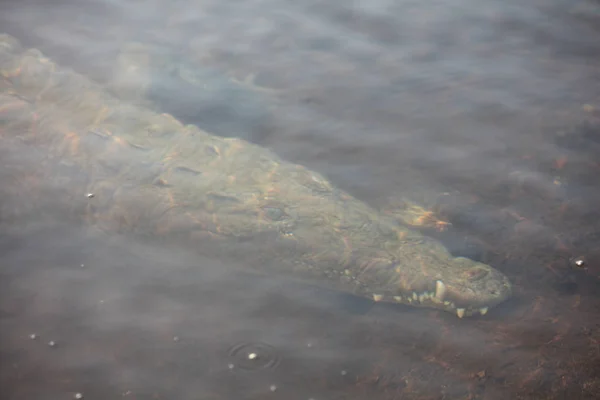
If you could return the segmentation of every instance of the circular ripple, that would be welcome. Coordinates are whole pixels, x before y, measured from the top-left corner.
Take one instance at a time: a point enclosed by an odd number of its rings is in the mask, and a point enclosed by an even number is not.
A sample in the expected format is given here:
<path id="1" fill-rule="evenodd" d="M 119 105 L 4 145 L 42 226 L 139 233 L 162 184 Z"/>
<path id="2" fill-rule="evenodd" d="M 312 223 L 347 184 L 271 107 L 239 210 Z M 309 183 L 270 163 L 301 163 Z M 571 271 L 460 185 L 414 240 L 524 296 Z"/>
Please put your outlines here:
<path id="1" fill-rule="evenodd" d="M 262 370 L 276 367 L 279 363 L 280 359 L 274 347 L 263 343 L 248 343 L 244 342 L 236 345 L 229 349 L 228 354 L 231 360 L 231 364 L 236 368 L 247 370 Z"/>

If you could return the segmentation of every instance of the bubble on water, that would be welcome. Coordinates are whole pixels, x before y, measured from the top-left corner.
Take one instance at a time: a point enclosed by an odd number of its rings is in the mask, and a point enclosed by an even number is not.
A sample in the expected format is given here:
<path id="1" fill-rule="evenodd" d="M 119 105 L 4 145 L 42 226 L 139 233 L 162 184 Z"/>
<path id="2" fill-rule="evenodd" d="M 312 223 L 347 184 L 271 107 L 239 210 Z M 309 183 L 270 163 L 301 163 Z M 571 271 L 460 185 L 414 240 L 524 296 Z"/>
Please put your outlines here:
<path id="1" fill-rule="evenodd" d="M 275 348 L 264 343 L 252 343 L 244 342 L 236 345 L 229 349 L 228 356 L 232 359 L 230 370 L 234 367 L 245 370 L 261 370 L 276 367 L 279 363 L 279 356 Z"/>

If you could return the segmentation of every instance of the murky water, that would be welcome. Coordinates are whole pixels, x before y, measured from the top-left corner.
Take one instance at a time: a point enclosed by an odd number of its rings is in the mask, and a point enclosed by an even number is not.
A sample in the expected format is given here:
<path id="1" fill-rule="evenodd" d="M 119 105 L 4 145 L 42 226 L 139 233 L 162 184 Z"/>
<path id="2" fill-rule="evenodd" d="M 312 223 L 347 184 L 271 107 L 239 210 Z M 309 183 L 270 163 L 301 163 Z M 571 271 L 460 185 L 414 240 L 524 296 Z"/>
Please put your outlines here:
<path id="1" fill-rule="evenodd" d="M 371 302 L 282 279 L 242 273 L 245 260 L 227 261 L 183 249 L 141 243 L 133 238 L 96 235 L 83 225 L 52 218 L 68 206 L 55 188 L 38 183 L 46 195 L 42 208 L 29 209 L 13 178 L 39 161 L 39 155 L 0 145 L 0 285 L 0 384 L 4 399 L 82 398 L 279 399 L 562 399 L 597 398 L 600 388 L 600 187 L 600 2 L 592 0 L 564 1 L 300 1 L 36 1 L 3 2 L 0 8 L 0 29 L 58 62 L 87 76 L 130 103 L 139 103 L 221 136 L 237 136 L 274 150 L 279 156 L 325 175 L 332 183 L 374 207 L 393 214 L 398 200 L 407 197 L 424 205 L 450 224 L 423 230 L 441 240 L 453 253 L 486 262 L 509 276 L 516 289 L 513 298 L 482 317 L 463 319 L 441 312 Z"/>

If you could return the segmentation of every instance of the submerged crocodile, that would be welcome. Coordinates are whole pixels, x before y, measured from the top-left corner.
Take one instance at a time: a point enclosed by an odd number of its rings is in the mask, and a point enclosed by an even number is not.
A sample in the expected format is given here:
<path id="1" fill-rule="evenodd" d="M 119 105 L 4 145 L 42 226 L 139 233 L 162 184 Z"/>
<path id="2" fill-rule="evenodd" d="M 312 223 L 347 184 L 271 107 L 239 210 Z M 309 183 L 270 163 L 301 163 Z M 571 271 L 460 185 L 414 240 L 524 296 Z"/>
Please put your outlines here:
<path id="1" fill-rule="evenodd" d="M 442 244 L 402 225 L 334 186 L 322 176 L 301 166 L 284 161 L 269 150 L 240 139 L 211 135 L 192 125 L 184 125 L 170 115 L 156 113 L 141 106 L 124 103 L 85 77 L 55 64 L 36 49 L 23 49 L 15 38 L 2 34 L 0 42 L 0 139 L 3 147 L 18 142 L 48 155 L 40 166 L 42 179 L 67 181 L 66 201 L 83 204 L 78 211 L 89 223 L 106 231 L 172 240 L 195 249 L 209 249 L 242 256 L 267 273 L 279 273 L 376 300 L 450 311 L 460 317 L 487 313 L 489 308 L 511 297 L 511 284 L 503 274 L 490 266 L 460 257 L 453 257 Z"/>

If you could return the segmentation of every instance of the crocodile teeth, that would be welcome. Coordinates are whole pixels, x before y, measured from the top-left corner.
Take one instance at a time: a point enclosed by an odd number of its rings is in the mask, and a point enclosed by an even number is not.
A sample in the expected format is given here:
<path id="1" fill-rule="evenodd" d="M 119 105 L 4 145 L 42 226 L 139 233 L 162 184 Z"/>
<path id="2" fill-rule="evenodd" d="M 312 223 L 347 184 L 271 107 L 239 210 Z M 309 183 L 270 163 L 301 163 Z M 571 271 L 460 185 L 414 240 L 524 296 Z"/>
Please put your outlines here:
<path id="1" fill-rule="evenodd" d="M 463 318 L 465 314 L 465 309 L 463 308 L 457 308 L 457 315 L 459 318 Z"/>
<path id="2" fill-rule="evenodd" d="M 486 315 L 488 311 L 488 307 L 483 307 L 479 310 L 481 314 L 482 315 Z"/>
<path id="3" fill-rule="evenodd" d="M 445 296 L 446 291 L 446 287 L 444 283 L 440 280 L 438 280 L 436 281 L 435 290 L 435 296 L 438 300 L 443 301 Z"/>

